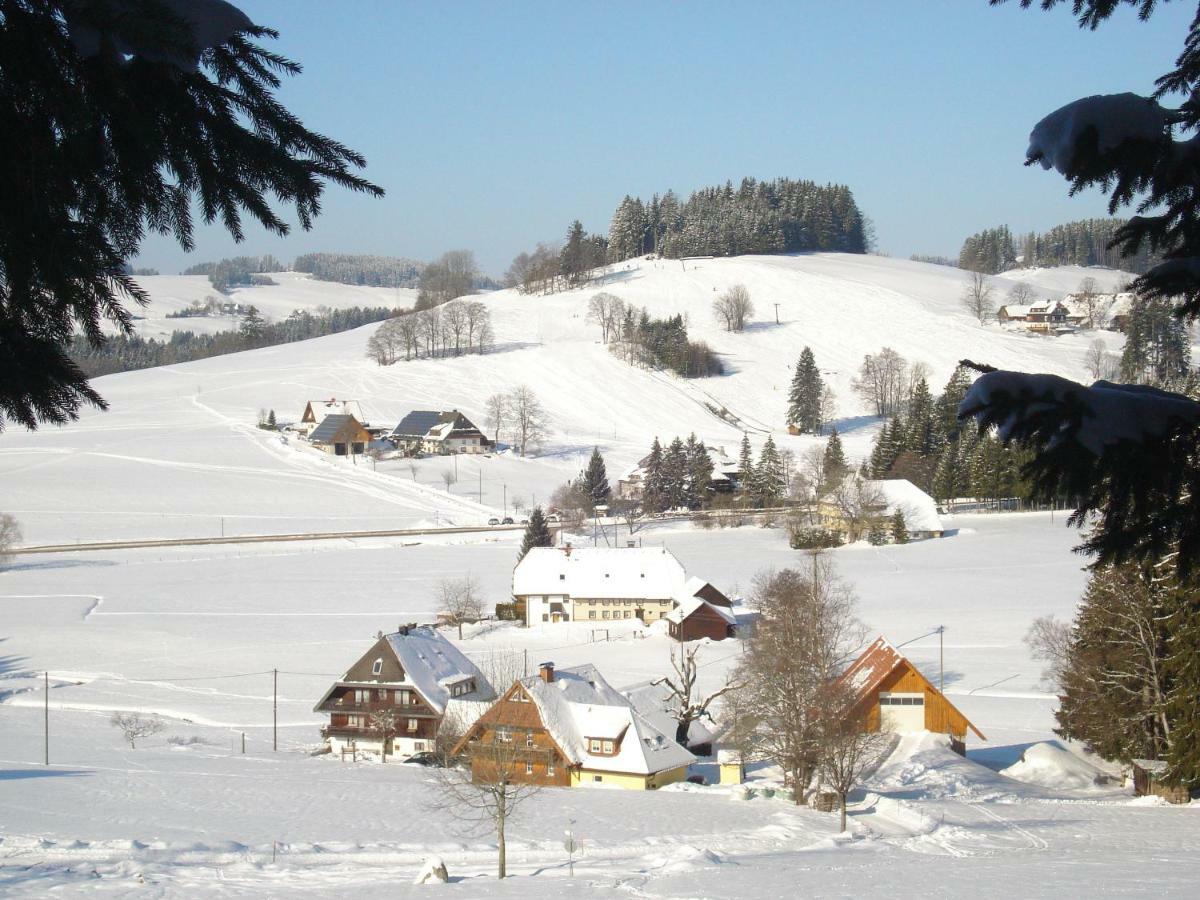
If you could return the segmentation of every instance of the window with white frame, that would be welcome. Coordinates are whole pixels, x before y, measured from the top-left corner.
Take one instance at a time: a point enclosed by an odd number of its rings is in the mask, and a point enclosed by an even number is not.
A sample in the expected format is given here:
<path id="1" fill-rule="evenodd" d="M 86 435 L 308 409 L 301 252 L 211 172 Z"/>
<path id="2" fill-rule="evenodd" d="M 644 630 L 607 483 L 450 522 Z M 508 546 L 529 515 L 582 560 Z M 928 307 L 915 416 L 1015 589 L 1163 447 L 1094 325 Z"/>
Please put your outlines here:
<path id="1" fill-rule="evenodd" d="M 414 718 L 409 718 L 407 721 L 407 729 L 410 733 L 418 731 L 419 720 Z"/>
<path id="2" fill-rule="evenodd" d="M 381 674 L 383 663 L 382 658 L 377 658 L 374 662 L 372 666 L 372 674 L 377 675 Z"/>
<path id="3" fill-rule="evenodd" d="M 525 764 L 525 770 L 527 775 L 533 775 L 533 765 L 532 761 L 527 761 Z"/>
<path id="4" fill-rule="evenodd" d="M 498 741 L 505 743 L 510 743 L 512 740 L 512 732 L 507 728 L 498 728 L 496 731 L 496 737 Z"/>

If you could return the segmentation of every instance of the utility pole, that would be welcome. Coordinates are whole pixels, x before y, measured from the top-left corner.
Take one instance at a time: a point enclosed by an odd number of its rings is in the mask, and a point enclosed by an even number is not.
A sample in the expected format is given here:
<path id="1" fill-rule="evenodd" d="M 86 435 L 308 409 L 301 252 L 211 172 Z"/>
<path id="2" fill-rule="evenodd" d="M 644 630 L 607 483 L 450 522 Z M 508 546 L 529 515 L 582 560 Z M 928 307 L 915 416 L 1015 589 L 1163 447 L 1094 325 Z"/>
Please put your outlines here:
<path id="1" fill-rule="evenodd" d="M 273 751 L 277 751 L 277 697 L 278 669 L 273 669 Z"/>
<path id="2" fill-rule="evenodd" d="M 482 465 L 480 462 L 479 466 L 478 477 L 479 481 L 478 494 L 479 499 L 478 501 L 482 506 Z"/>
<path id="3" fill-rule="evenodd" d="M 938 628 L 939 642 L 939 692 L 944 693 L 944 633 L 945 627 L 940 624 Z"/>
<path id="4" fill-rule="evenodd" d="M 503 496 L 503 515 L 507 518 L 507 491 L 506 484 L 502 484 Z"/>
<path id="5" fill-rule="evenodd" d="M 780 324 L 779 315 L 779 303 L 774 303 L 776 323 L 777 325 Z"/>
<path id="6" fill-rule="evenodd" d="M 49 732 L 48 728 L 49 722 L 48 691 L 48 670 L 44 674 L 44 765 L 49 765 Z"/>

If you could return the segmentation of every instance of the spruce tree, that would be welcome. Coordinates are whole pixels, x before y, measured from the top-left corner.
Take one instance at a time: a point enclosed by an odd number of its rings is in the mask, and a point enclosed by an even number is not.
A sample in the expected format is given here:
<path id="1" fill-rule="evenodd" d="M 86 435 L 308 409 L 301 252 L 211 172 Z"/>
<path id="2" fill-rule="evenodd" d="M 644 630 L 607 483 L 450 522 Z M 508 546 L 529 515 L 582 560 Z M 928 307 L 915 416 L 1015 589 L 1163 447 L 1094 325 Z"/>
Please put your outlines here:
<path id="1" fill-rule="evenodd" d="M 647 513 L 653 513 L 660 512 L 666 508 L 667 500 L 667 493 L 664 481 L 663 451 L 657 436 L 652 445 L 651 450 L 646 462 L 644 480 L 642 503 L 643 511 Z"/>
<path id="2" fill-rule="evenodd" d="M 909 540 L 909 536 L 903 512 L 899 509 L 896 509 L 891 518 L 891 534 L 893 542 L 897 544 L 906 544 Z"/>
<path id="3" fill-rule="evenodd" d="M 124 336 L 134 332 L 129 304 L 144 305 L 149 298 L 128 273 L 127 264 L 141 246 L 147 230 L 170 236 L 190 250 L 196 220 L 220 221 L 237 241 L 244 236 L 244 217 L 281 236 L 290 231 L 281 207 L 291 206 L 302 228 L 310 229 L 327 182 L 380 196 L 383 190 L 352 173 L 366 161 L 352 150 L 307 128 L 274 96 L 283 76 L 298 74 L 299 66 L 254 42 L 278 34 L 256 24 L 231 5 L 203 34 L 178 12 L 182 4 L 172 2 L 72 3 L 62 0 L 41 0 L 0 5 L 0 165 L 5 185 L 0 201 L 0 428 L 6 418 L 28 427 L 74 420 L 83 405 L 107 406 L 67 353 L 77 331 L 90 346 L 101 345 L 105 318 Z"/>
<path id="4" fill-rule="evenodd" d="M 253 345 L 262 339 L 266 327 L 266 323 L 255 305 L 250 305 L 239 326 L 239 333 L 244 342 Z"/>
<path id="5" fill-rule="evenodd" d="M 744 494 L 752 493 L 755 477 L 755 472 L 752 455 L 752 451 L 748 435 L 744 433 L 740 446 L 739 461 L 738 486 L 739 491 Z"/>
<path id="6" fill-rule="evenodd" d="M 582 488 L 592 505 L 607 503 L 611 493 L 604 461 L 597 447 L 594 448 L 582 478 Z"/>
<path id="7" fill-rule="evenodd" d="M 888 534 L 884 527 L 883 520 L 877 517 L 871 520 L 868 528 L 867 535 L 868 543 L 872 546 L 884 546 L 888 541 Z"/>
<path id="8" fill-rule="evenodd" d="M 957 414 L 958 408 L 970 387 L 972 379 L 968 370 L 961 365 L 956 367 L 949 380 L 934 405 L 933 415 L 935 435 L 940 446 L 951 438 L 959 429 Z"/>
<path id="9" fill-rule="evenodd" d="M 846 459 L 839 435 L 835 426 L 832 430 L 825 446 L 823 461 L 823 475 L 825 484 L 828 490 L 841 483 L 851 471 Z"/>
<path id="10" fill-rule="evenodd" d="M 675 437 L 664 454 L 662 467 L 666 509 L 675 509 L 686 505 L 687 499 L 688 460 L 683 442 L 679 437 Z"/>
<path id="11" fill-rule="evenodd" d="M 782 462 L 772 436 L 768 435 L 760 453 L 759 461 L 755 469 L 755 495 L 762 504 L 769 506 L 778 502 L 784 491 L 784 478 Z"/>
<path id="12" fill-rule="evenodd" d="M 802 351 L 790 386 L 787 423 L 795 427 L 802 433 L 819 433 L 823 425 L 821 411 L 821 402 L 824 391 L 824 384 L 811 349 L 806 346 Z"/>
<path id="13" fill-rule="evenodd" d="M 1171 726 L 1171 741 L 1168 753 L 1168 781 L 1194 790 L 1200 786 L 1200 662 L 1200 584 L 1193 580 L 1184 585 L 1177 585 L 1167 626 L 1165 671 L 1169 680 L 1166 714 Z"/>
<path id="14" fill-rule="evenodd" d="M 699 441 L 693 432 L 685 445 L 688 463 L 687 494 L 690 508 L 699 508 L 708 502 L 710 496 L 713 470 L 712 460 L 703 441 Z"/>
<path id="15" fill-rule="evenodd" d="M 926 380 L 922 377 L 917 383 L 910 399 L 905 428 L 904 448 L 923 458 L 930 456 L 935 448 L 934 404 Z"/>
<path id="16" fill-rule="evenodd" d="M 535 506 L 530 515 L 524 534 L 518 557 L 519 562 L 533 547 L 553 547 L 553 538 L 542 510 L 541 506 Z"/>
<path id="17" fill-rule="evenodd" d="M 276 419 L 276 415 L 274 409 L 270 409 L 266 421 L 268 426 L 274 429 L 277 425 Z"/>

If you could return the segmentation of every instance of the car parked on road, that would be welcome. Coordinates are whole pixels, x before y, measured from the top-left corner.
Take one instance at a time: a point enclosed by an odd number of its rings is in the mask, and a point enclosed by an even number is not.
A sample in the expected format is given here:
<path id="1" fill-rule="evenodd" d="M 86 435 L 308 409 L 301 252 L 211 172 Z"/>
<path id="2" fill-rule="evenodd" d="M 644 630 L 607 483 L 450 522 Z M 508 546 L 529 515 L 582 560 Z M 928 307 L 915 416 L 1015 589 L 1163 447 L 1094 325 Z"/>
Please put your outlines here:
<path id="1" fill-rule="evenodd" d="M 496 517 L 488 518 L 487 524 L 490 526 L 495 526 L 500 524 L 500 520 Z"/>
<path id="2" fill-rule="evenodd" d="M 502 519 L 502 524 L 506 525 L 510 525 L 514 524 L 513 518 L 507 516 Z"/>
<path id="3" fill-rule="evenodd" d="M 437 753 L 426 751 L 422 751 L 414 754 L 404 759 L 401 763 L 406 764 L 440 768 L 444 765 L 441 757 Z"/>

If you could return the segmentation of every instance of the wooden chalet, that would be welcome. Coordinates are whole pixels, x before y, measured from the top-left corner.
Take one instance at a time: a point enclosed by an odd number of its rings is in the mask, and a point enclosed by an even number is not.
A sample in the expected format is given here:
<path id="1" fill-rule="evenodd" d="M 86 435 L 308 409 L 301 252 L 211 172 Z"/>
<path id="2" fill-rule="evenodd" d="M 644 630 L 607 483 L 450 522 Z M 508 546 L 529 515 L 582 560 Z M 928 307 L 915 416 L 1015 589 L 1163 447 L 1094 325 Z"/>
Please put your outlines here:
<path id="1" fill-rule="evenodd" d="M 861 719 L 867 731 L 891 731 L 902 732 L 926 730 L 950 735 L 953 749 L 965 756 L 965 740 L 968 729 L 985 741 L 985 736 L 908 660 L 883 637 L 879 637 L 849 667 L 838 681 L 853 693 L 854 703 L 851 715 Z"/>
<path id="2" fill-rule="evenodd" d="M 496 694 L 479 669 L 432 626 L 402 626 L 396 633 L 380 636 L 368 651 L 326 692 L 313 710 L 330 716 L 330 724 L 322 730 L 334 753 L 347 749 L 378 753 L 385 748 L 376 713 L 392 711 L 396 731 L 386 749 L 389 754 L 408 754 L 433 750 L 439 727 L 451 704 L 461 701 L 492 701 Z"/>
<path id="3" fill-rule="evenodd" d="M 689 642 L 706 638 L 718 642 L 734 635 L 737 622 L 730 608 L 713 603 L 698 596 L 683 599 L 666 617 L 670 637 L 681 642 Z"/>
<path id="4" fill-rule="evenodd" d="M 410 455 L 421 453 L 440 455 L 483 453 L 491 447 L 491 441 L 465 416 L 456 410 L 446 411 L 417 410 L 406 415 L 391 432 L 388 437 L 397 448 Z"/>
<path id="5" fill-rule="evenodd" d="M 326 415 L 319 425 L 309 434 L 309 442 L 325 452 L 337 456 L 356 455 L 364 453 L 371 440 L 371 435 L 354 416 L 346 414 Z"/>
<path id="6" fill-rule="evenodd" d="M 684 780 L 695 757 L 643 717 L 626 697 L 611 687 L 591 664 L 556 671 L 553 663 L 542 663 L 537 674 L 517 681 L 470 727 L 454 749 L 454 754 L 468 756 L 474 777 L 482 782 L 503 778 L 514 782 L 558 786 L 600 786 L 647 790 Z"/>

